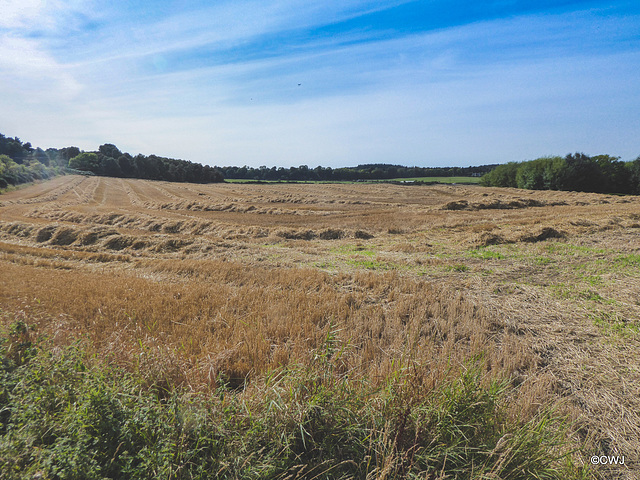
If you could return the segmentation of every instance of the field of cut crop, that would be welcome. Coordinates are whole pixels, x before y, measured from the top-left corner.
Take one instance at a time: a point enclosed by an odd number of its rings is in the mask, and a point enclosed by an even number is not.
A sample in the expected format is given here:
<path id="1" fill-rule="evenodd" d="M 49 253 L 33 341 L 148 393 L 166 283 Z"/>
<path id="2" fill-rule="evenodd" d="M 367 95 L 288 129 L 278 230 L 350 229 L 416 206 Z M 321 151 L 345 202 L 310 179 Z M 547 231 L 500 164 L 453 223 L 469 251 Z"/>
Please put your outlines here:
<path id="1" fill-rule="evenodd" d="M 79 341 L 97 359 L 135 375 L 147 386 L 168 396 L 177 391 L 237 401 L 247 409 L 268 397 L 270 404 L 256 409 L 268 416 L 277 413 L 300 427 L 297 440 L 278 440 L 296 458 L 275 473 L 276 460 L 257 448 L 240 466 L 219 460 L 219 475 L 238 478 L 403 478 L 416 469 L 426 478 L 527 478 L 526 472 L 504 473 L 524 441 L 508 443 L 525 428 L 552 416 L 562 424 L 562 441 L 545 452 L 562 452 L 576 478 L 638 478 L 640 455 L 640 197 L 565 192 L 542 192 L 454 185 L 327 184 L 182 184 L 97 177 L 65 176 L 0 195 L 0 320 L 7 330 L 18 322 L 32 326 L 53 352 Z M 486 477 L 434 473 L 429 462 L 443 472 L 457 461 L 453 452 L 441 459 L 423 457 L 436 434 L 420 423 L 419 405 L 434 392 L 443 392 L 470 371 L 478 373 L 478 388 L 501 384 L 500 411 L 504 417 L 482 462 Z M 357 462 L 355 452 L 329 465 L 320 435 L 311 433 L 320 423 L 320 399 L 299 416 L 286 408 L 285 394 L 302 403 L 291 388 L 282 390 L 284 372 L 322 372 L 322 385 L 369 392 L 361 398 L 385 413 L 387 423 L 371 427 L 367 442 L 379 433 L 379 445 Z M 625 456 L 624 466 L 590 465 L 591 455 Z M 252 422 L 234 427 L 256 431 Z M 440 418 L 427 408 L 424 418 Z M 388 398 L 403 399 L 403 403 L 384 403 Z M 308 389 L 317 393 L 317 376 Z"/>

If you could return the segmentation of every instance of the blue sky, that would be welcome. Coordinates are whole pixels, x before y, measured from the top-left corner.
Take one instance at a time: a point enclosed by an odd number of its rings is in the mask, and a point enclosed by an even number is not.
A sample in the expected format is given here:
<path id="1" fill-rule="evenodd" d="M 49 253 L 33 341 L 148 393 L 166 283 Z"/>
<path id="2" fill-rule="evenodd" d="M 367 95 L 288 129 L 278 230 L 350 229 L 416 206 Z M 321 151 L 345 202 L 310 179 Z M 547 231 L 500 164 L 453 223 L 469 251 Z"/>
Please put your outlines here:
<path id="1" fill-rule="evenodd" d="M 131 153 L 156 154 L 214 165 L 343 166 L 371 163 L 437 166 L 497 163 L 579 151 L 591 154 L 609 153 L 630 161 L 640 155 L 640 1 L 470 1 L 268 0 L 200 1 L 0 0 L 0 132 L 45 148 L 75 145 L 89 151 L 108 141 Z"/>

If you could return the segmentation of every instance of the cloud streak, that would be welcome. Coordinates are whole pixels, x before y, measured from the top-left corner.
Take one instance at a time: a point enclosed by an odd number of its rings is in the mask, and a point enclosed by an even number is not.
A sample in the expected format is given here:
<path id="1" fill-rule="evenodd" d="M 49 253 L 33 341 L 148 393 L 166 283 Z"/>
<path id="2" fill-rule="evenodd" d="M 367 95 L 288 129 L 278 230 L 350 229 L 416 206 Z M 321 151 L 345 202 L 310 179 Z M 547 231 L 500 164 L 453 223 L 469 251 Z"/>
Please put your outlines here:
<path id="1" fill-rule="evenodd" d="M 470 19 L 453 19 L 449 13 L 430 22 L 400 22 L 401 17 L 422 2 L 391 2 L 381 10 L 378 2 L 306 2 L 301 8 L 291 1 L 222 3 L 182 12 L 159 8 L 159 17 L 133 5 L 125 12 L 112 5 L 96 16 L 74 4 L 61 18 L 76 18 L 72 34 L 62 34 L 54 24 L 44 33 L 18 32 L 41 17 L 42 12 L 33 15 L 28 22 L 16 13 L 0 26 L 0 87 L 11 90 L 12 98 L 0 98 L 0 107 L 13 113 L 6 125 L 20 132 L 6 131 L 47 147 L 73 144 L 92 149 L 101 143 L 112 142 L 124 149 L 191 159 L 213 164 L 340 165 L 375 162 L 427 165 L 463 165 L 525 159 L 540 155 L 582 150 L 588 153 L 613 153 L 629 159 L 640 153 L 632 140 L 640 125 L 635 114 L 640 105 L 634 86 L 640 72 L 640 12 L 628 5 L 576 1 L 560 10 L 533 11 L 531 6 L 518 1 L 516 14 L 504 16 L 499 2 Z M 20 112 L 19 103 L 28 99 L 32 113 Z"/>

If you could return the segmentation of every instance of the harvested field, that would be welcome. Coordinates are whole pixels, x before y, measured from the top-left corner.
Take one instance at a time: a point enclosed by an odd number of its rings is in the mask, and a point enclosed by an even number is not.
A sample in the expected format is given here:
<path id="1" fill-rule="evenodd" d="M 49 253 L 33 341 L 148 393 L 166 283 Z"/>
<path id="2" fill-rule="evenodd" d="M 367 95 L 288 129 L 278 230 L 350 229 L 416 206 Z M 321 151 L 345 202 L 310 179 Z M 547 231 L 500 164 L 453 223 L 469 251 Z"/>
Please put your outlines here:
<path id="1" fill-rule="evenodd" d="M 197 185 L 95 177 L 64 176 L 0 196 L 0 314 L 5 324 L 22 317 L 62 346 L 78 338 L 87 338 L 98 354 L 146 377 L 150 384 L 182 385 L 195 391 L 211 391 L 222 381 L 249 396 L 270 372 L 287 365 L 311 365 L 329 344 L 340 350 L 338 371 L 382 384 L 400 365 L 411 366 L 423 383 L 436 385 L 472 358 L 481 358 L 487 378 L 506 378 L 513 387 L 508 414 L 516 418 L 532 418 L 541 410 L 552 409 L 570 419 L 568 440 L 576 449 L 575 462 L 589 466 L 590 455 L 625 455 L 625 465 L 592 469 L 596 478 L 640 479 L 640 198 L 568 192 L 540 192 L 452 185 L 290 184 L 227 184 Z"/>

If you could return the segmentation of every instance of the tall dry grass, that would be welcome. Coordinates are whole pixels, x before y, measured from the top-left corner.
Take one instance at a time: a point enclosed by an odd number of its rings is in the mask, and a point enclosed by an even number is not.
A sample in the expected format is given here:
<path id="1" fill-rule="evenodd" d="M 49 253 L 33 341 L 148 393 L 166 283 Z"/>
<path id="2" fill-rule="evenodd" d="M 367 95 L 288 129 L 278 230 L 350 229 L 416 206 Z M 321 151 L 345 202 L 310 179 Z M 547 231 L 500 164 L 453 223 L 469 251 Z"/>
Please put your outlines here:
<path id="1" fill-rule="evenodd" d="M 235 384 L 240 384 L 256 375 L 290 364 L 308 364 L 330 334 L 345 348 L 342 368 L 372 378 L 385 378 L 402 361 L 415 363 L 437 377 L 450 365 L 457 365 L 478 354 L 485 354 L 489 366 L 508 376 L 525 370 L 535 363 L 534 357 L 518 346 L 516 338 L 504 333 L 499 322 L 481 307 L 469 302 L 460 291 L 389 273 L 366 273 L 331 275 L 316 270 L 247 268 L 237 263 L 213 261 L 150 261 L 139 277 L 122 273 L 55 270 L 27 265 L 6 264 L 0 286 L 0 303 L 9 310 L 28 309 L 32 317 L 44 316 L 41 328 L 57 338 L 63 338 L 67 329 L 89 336 L 102 355 L 113 355 L 115 361 L 144 369 L 145 354 L 157 362 L 166 357 L 160 374 L 170 376 L 172 382 L 186 383 L 196 388 L 214 384 L 220 376 Z M 58 319 L 58 323 L 50 324 L 51 318 Z"/>

